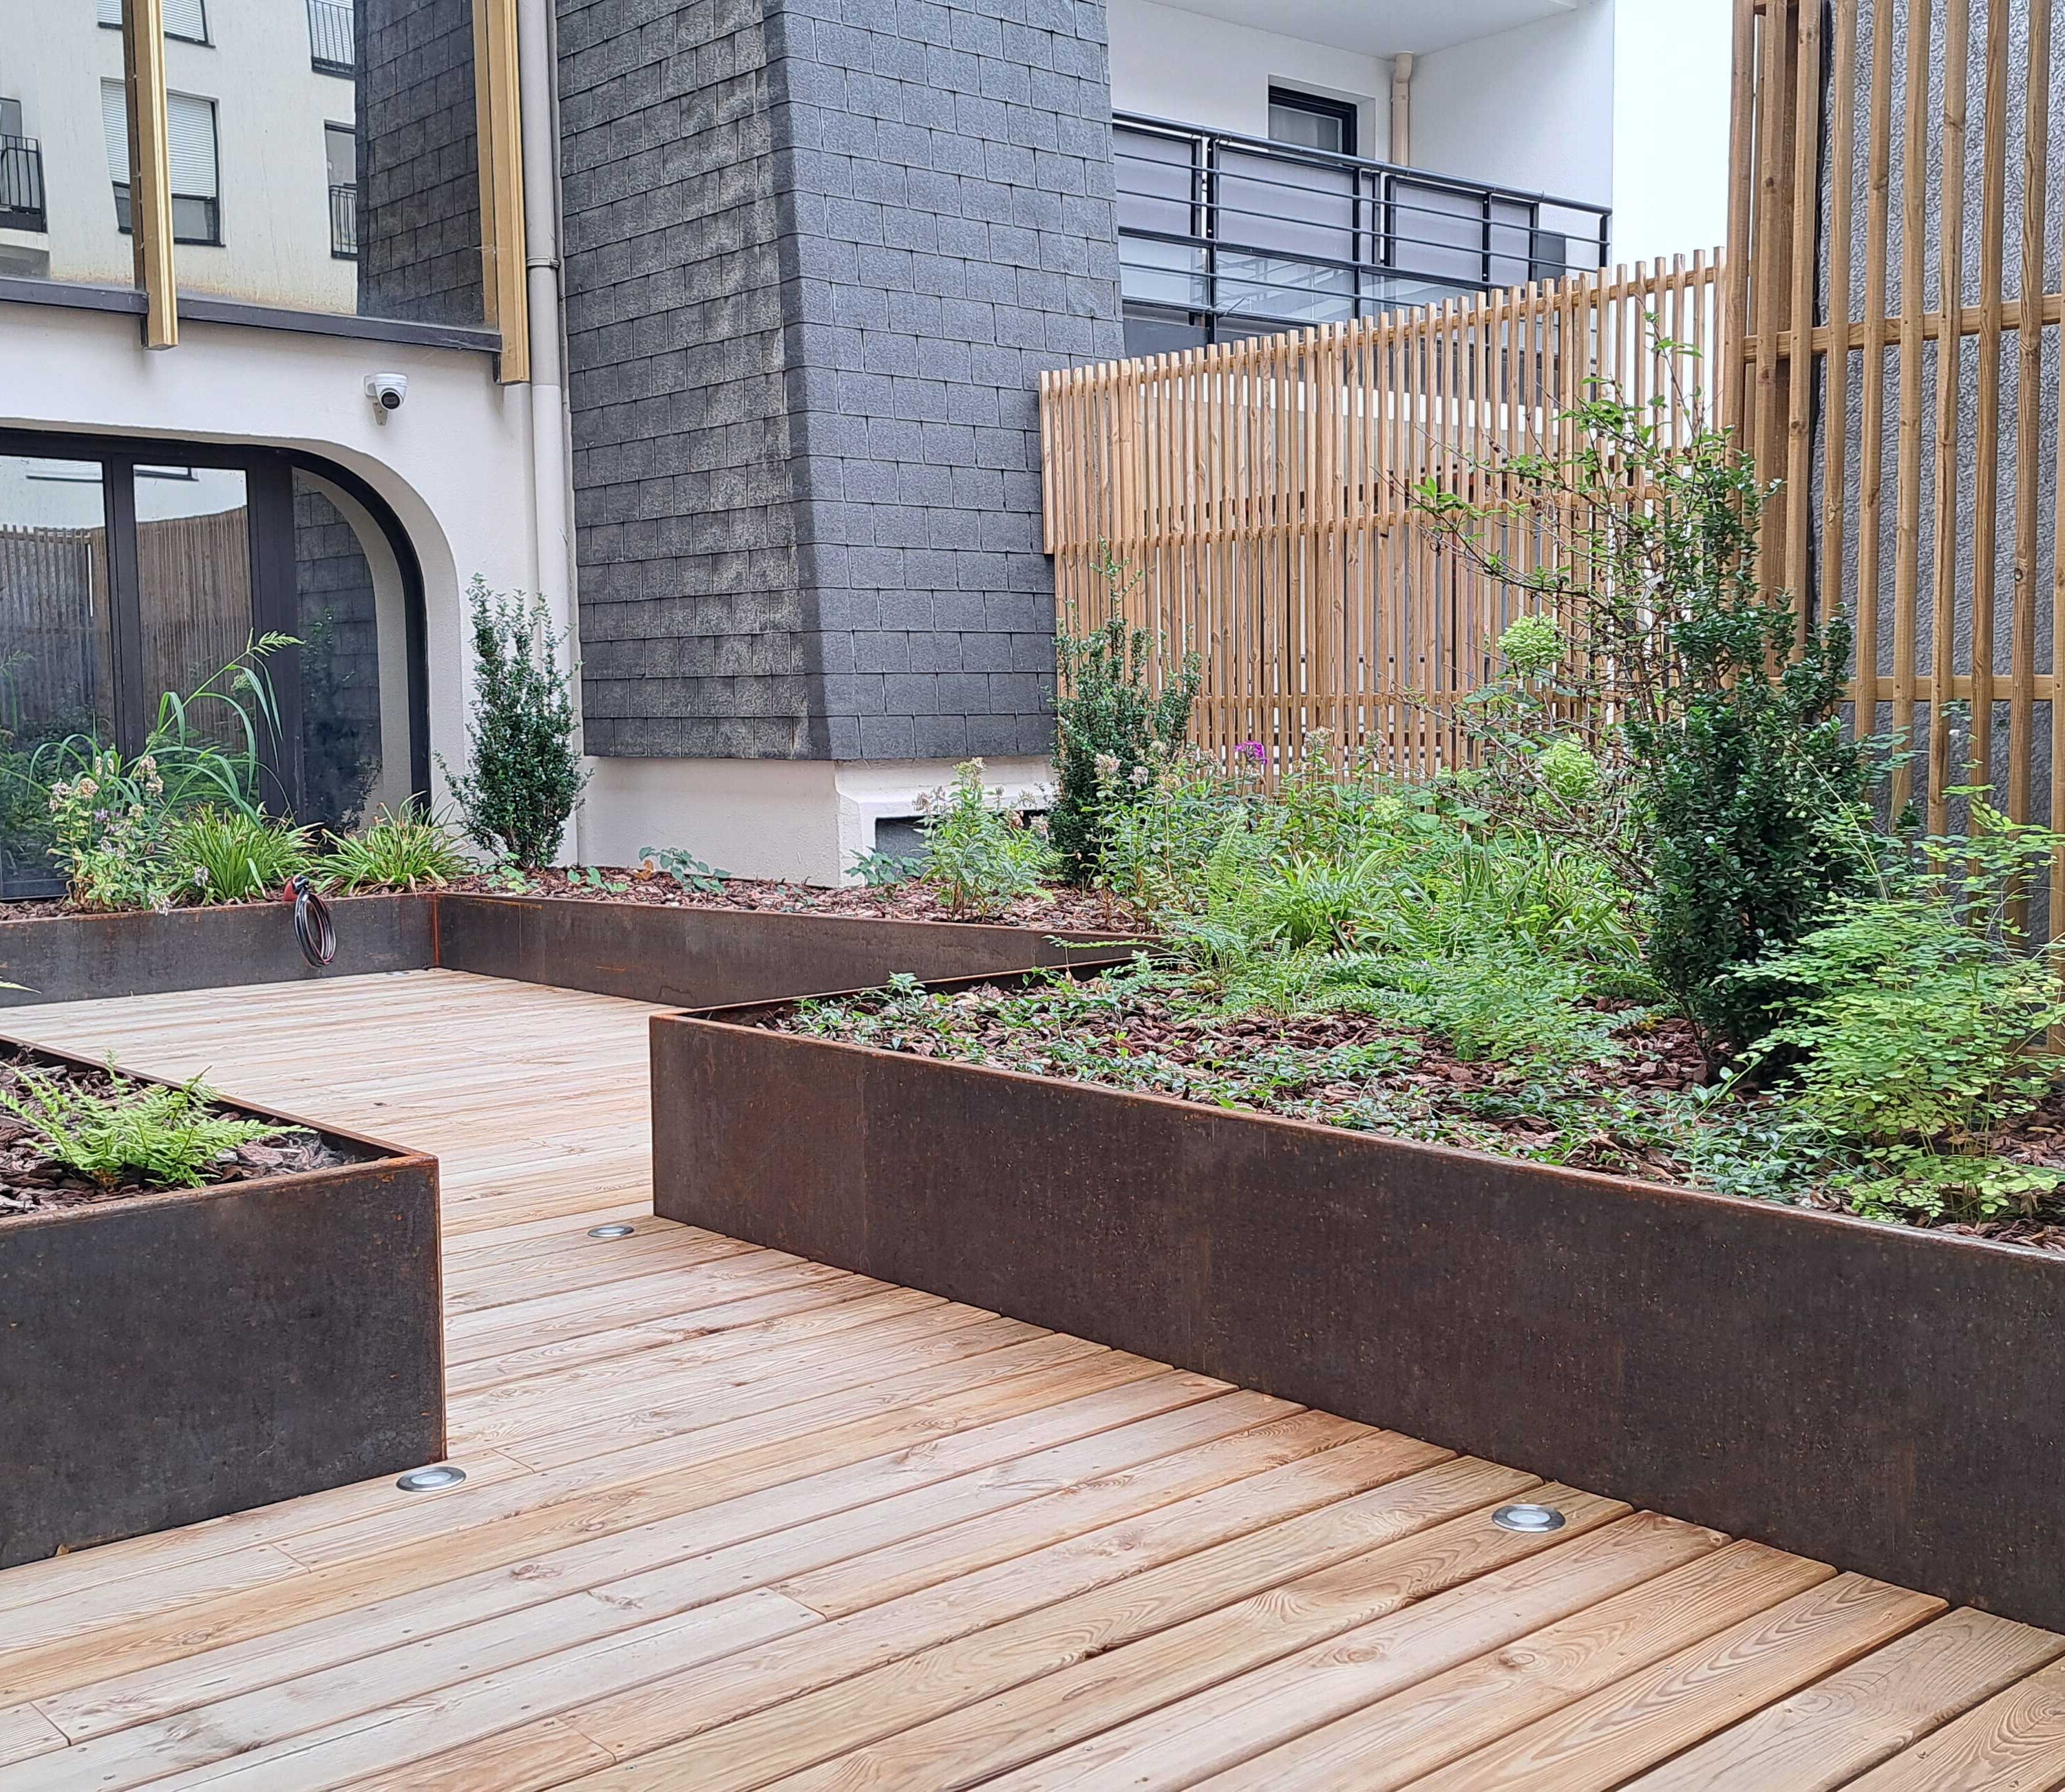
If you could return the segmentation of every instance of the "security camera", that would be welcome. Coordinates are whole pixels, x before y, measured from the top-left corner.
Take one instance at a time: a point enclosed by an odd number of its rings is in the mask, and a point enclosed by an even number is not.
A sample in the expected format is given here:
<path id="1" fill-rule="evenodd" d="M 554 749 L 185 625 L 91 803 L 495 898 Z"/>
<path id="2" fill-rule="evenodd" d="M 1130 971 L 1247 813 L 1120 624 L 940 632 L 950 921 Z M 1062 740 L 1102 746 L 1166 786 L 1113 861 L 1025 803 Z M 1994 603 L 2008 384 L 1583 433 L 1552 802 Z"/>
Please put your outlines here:
<path id="1" fill-rule="evenodd" d="M 398 373 L 378 373 L 367 375 L 363 384 L 366 395 L 374 406 L 377 421 L 385 424 L 388 414 L 401 408 L 405 399 L 409 383 L 407 376 Z"/>

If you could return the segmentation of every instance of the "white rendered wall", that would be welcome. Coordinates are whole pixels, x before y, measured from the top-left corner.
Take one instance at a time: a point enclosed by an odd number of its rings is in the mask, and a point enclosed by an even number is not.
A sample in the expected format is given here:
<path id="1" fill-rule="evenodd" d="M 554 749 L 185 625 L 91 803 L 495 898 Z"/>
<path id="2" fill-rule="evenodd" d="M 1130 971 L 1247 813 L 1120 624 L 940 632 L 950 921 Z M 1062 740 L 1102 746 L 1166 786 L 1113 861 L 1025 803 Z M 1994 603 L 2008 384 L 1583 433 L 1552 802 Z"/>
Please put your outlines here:
<path id="1" fill-rule="evenodd" d="M 1352 101 L 1359 105 L 1359 152 L 1382 159 L 1388 155 L 1390 62 L 1141 0 L 1107 0 L 1113 109 L 1259 137 L 1268 136 L 1268 91 L 1272 83 Z"/>
<path id="2" fill-rule="evenodd" d="M 456 767 L 463 762 L 466 660 L 463 587 L 476 571 L 498 590 L 538 589 L 536 547 L 528 509 L 529 406 L 527 389 L 495 385 L 490 358 L 479 353 L 184 321 L 177 349 L 143 351 L 134 317 L 0 303 L 0 426 L 283 446 L 321 455 L 360 475 L 389 502 L 413 543 L 424 576 L 430 748 Z M 410 381 L 406 405 L 382 426 L 362 389 L 367 372 L 404 372 Z"/>
<path id="3" fill-rule="evenodd" d="M 1613 179 L 1614 259 L 1630 263 L 1715 249 L 1724 244 L 1727 229 L 1732 47 L 1731 0 L 1615 0 Z"/>
<path id="4" fill-rule="evenodd" d="M 1412 86 L 1412 162 L 1423 169 L 1600 205 L 1613 203 L 1616 0 L 1585 0 L 1565 14 L 1421 56 L 1416 62 Z M 1669 6 L 1693 4 L 1695 0 L 1660 0 Z"/>
<path id="5" fill-rule="evenodd" d="M 647 846 L 684 851 L 729 874 L 830 885 L 847 882 L 854 858 L 875 848 L 877 821 L 915 814 L 921 796 L 951 781 L 953 767 L 941 761 L 860 762 L 613 758 L 595 761 L 582 819 L 582 856 L 594 864 L 631 865 Z M 985 761 L 985 782 L 1015 803 L 1045 805 L 1053 773 L 1045 759 L 1012 758 Z"/>

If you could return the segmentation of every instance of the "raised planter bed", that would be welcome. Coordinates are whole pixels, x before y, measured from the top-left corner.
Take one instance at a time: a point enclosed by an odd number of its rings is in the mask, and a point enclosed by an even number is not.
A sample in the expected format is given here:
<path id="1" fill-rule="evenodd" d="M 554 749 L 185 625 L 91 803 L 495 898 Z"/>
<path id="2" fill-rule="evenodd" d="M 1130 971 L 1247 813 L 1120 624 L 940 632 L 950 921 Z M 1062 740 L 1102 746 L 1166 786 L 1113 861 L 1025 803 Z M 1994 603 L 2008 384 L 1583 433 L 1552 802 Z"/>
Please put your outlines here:
<path id="1" fill-rule="evenodd" d="M 2065 1628 L 2065 1260 L 2036 1251 L 763 1030 L 766 1008 L 654 1017 L 655 1210 L 664 1217 L 953 1298 L 1418 1436 L 2039 1625 Z"/>
<path id="2" fill-rule="evenodd" d="M 332 902 L 339 949 L 330 966 L 313 968 L 300 955 L 289 904 L 223 905 L 153 914 L 0 919 L 0 1007 L 440 967 L 671 1005 L 701 1007 L 879 985 L 901 971 L 926 979 L 1004 974 L 1065 963 L 1107 963 L 1129 955 L 1109 932 L 1064 934 L 1037 927 L 665 906 L 629 902 L 442 893 L 345 897 Z"/>
<path id="3" fill-rule="evenodd" d="M 185 1524 L 437 1461 L 446 1447 L 437 1172 L 434 1159 L 327 1128 L 312 1128 L 343 1161 L 322 1168 L 0 1216 L 0 1568 L 127 1536 Z M 0 1039 L 0 1054 L 79 1068 L 85 1061 Z M 298 1126 L 291 1117 L 245 1108 L 241 1111 Z"/>
<path id="4" fill-rule="evenodd" d="M 903 972 L 927 981 L 1004 974 L 1069 963 L 1109 963 L 1129 955 L 1133 946 L 1114 944 L 1112 934 L 1060 934 L 1037 927 L 649 905 L 625 902 L 445 894 L 436 898 L 436 963 L 445 968 L 666 1004 L 701 1007 L 782 999 L 815 992 L 875 987 Z"/>
<path id="5" fill-rule="evenodd" d="M 166 914 L 63 914 L 10 920 L 0 907 L 0 981 L 23 987 L 0 989 L 0 1007 L 424 968 L 435 963 L 433 895 L 392 894 L 337 898 L 333 903 L 339 947 L 333 963 L 320 970 L 306 964 L 297 944 L 291 906 L 283 902 L 180 909 Z"/>

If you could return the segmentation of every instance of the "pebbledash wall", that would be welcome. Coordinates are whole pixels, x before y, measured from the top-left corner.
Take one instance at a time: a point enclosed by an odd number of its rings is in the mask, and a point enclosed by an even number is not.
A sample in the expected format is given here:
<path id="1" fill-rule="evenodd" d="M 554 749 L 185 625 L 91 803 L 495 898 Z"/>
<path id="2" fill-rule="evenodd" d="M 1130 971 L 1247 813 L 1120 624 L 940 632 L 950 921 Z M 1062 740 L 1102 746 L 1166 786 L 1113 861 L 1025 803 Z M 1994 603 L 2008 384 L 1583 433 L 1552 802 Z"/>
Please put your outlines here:
<path id="1" fill-rule="evenodd" d="M 1102 5 L 1063 0 L 557 0 L 564 270 L 585 747 L 596 759 L 581 842 L 592 861 L 623 860 L 645 845 L 674 845 L 734 870 L 837 880 L 882 817 L 901 816 L 961 757 L 983 755 L 995 781 L 1022 789 L 1042 778 L 1051 740 L 1052 575 L 1039 550 L 1038 372 L 1121 354 Z"/>

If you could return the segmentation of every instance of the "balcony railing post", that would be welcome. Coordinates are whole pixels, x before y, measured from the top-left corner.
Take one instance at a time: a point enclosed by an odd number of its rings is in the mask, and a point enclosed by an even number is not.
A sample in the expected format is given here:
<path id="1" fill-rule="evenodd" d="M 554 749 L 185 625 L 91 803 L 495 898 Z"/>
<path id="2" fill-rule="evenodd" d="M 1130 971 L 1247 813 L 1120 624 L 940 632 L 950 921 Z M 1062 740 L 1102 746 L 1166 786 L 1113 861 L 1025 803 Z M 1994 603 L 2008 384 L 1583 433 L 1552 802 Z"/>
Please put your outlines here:
<path id="1" fill-rule="evenodd" d="M 0 135 L 0 228 L 40 232 L 48 229 L 39 141 L 26 136 Z"/>
<path id="2" fill-rule="evenodd" d="M 1578 272 L 1595 234 L 1602 265 L 1610 236 L 1607 208 L 1158 119 L 1120 113 L 1113 119 L 1124 295 L 1194 333 L 1191 340 L 1214 340 L 1231 321 L 1267 330 L 1344 321 L 1397 305 L 1489 291 L 1509 283 L 1516 267 L 1524 279 L 1554 279 Z M 1512 230 L 1521 244 L 1506 253 L 1498 233 Z"/>

